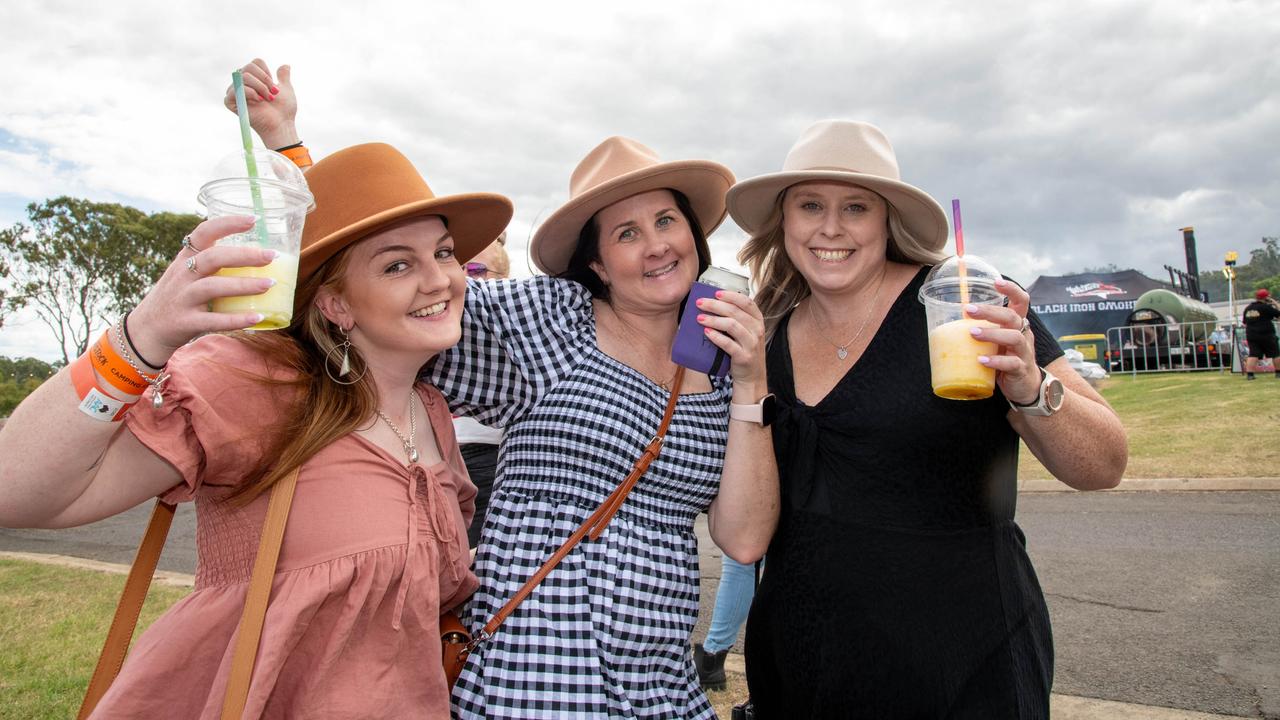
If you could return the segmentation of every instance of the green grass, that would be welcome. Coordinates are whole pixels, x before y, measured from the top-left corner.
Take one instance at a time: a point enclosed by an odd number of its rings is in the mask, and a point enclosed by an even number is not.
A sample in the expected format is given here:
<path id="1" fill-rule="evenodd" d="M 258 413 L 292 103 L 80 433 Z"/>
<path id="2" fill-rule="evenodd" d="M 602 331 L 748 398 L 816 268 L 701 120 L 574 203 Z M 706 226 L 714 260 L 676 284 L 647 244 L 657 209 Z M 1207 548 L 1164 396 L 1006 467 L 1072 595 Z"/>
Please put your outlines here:
<path id="1" fill-rule="evenodd" d="M 0 719 L 74 718 L 91 674 L 124 583 L 124 576 L 11 560 L 0 561 Z M 156 586 L 152 588 L 139 620 L 139 628 L 145 628 L 164 610 L 190 591 L 179 588 Z"/>
<path id="2" fill-rule="evenodd" d="M 1267 374 L 1247 383 L 1241 375 L 1213 371 L 1192 373 L 1168 373 L 1131 376 L 1115 374 L 1099 390 L 1118 413 L 1129 435 L 1129 463 L 1124 475 L 1131 478 L 1192 477 L 1274 477 L 1280 473 L 1280 448 L 1274 440 L 1280 425 L 1280 382 Z M 1023 445 L 1020 461 L 1020 478 L 1049 478 L 1049 474 Z"/>

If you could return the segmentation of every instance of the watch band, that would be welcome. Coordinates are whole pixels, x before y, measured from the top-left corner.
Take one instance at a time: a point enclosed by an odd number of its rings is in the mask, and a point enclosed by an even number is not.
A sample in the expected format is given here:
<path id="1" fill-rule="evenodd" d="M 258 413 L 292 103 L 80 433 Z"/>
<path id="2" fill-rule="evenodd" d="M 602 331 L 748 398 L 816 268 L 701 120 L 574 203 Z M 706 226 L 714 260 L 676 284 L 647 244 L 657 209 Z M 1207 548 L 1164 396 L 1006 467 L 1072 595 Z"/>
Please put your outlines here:
<path id="1" fill-rule="evenodd" d="M 737 420 L 759 424 L 763 424 L 763 403 L 749 404 L 740 404 L 731 402 L 729 406 L 729 415 L 731 420 Z"/>
<path id="2" fill-rule="evenodd" d="M 1035 402 L 1026 405 L 1022 405 L 1009 401 L 1012 410 L 1025 415 L 1046 417 L 1052 415 L 1058 411 L 1062 404 L 1064 391 L 1061 381 L 1046 369 L 1040 368 L 1042 375 L 1042 379 Z"/>
<path id="3" fill-rule="evenodd" d="M 730 419 L 753 423 L 766 427 L 772 424 L 774 412 L 774 406 L 775 400 L 773 394 L 766 394 L 758 403 L 750 404 L 742 404 L 730 402 L 729 409 Z"/>

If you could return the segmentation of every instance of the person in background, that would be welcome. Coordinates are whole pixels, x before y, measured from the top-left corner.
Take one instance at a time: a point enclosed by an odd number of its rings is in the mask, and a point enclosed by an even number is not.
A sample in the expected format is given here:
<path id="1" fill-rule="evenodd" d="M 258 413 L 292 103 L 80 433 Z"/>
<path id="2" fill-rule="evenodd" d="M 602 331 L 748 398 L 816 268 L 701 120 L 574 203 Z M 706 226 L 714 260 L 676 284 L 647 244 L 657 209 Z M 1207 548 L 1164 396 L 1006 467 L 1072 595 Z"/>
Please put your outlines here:
<path id="1" fill-rule="evenodd" d="M 925 311 L 917 293 L 949 238 L 946 215 L 932 196 L 900 179 L 896 156 L 885 134 L 868 123 L 835 120 L 816 123 L 802 134 L 779 171 L 739 182 L 728 192 L 729 213 L 750 236 L 739 257 L 751 269 L 770 339 L 767 356 L 769 387 L 778 404 L 773 436 L 784 505 L 748 622 L 744 653 L 751 698 L 757 718 L 1048 718 L 1053 656 L 1048 611 L 1015 519 L 1019 439 L 1062 482 L 1082 491 L 1117 485 L 1128 459 L 1124 429 L 1114 411 L 1068 364 L 1061 349 L 1030 308 L 1027 292 L 1007 278 L 995 284 L 1009 305 L 970 305 L 965 313 L 991 324 L 972 333 L 1000 350 L 975 361 L 995 370 L 996 391 L 990 398 L 965 402 L 938 398 L 932 391 Z"/>
<path id="2" fill-rule="evenodd" d="M 714 607 L 709 629 L 704 642 L 694 645 L 694 658 L 702 688 L 709 690 L 724 690 L 727 684 L 724 666 L 728 653 L 736 643 L 740 631 L 747 618 L 755 591 L 755 564 L 740 563 L 725 553 L 722 557 L 720 582 L 717 587 Z"/>
<path id="3" fill-rule="evenodd" d="M 1280 307 L 1266 288 L 1255 291 L 1255 300 L 1243 309 L 1242 320 L 1249 349 L 1245 367 L 1247 380 L 1256 380 L 1255 374 L 1259 359 L 1271 357 L 1274 377 L 1280 381 L 1280 368 L 1275 367 L 1277 357 L 1280 357 L 1280 350 L 1274 322 L 1280 315 Z"/>
<path id="4" fill-rule="evenodd" d="M 456 416 L 453 420 L 458 443 L 471 479 L 477 490 L 474 519 L 468 530 L 469 545 L 474 549 L 480 538 L 496 471 L 499 446 L 503 437 L 501 428 L 485 426 L 472 417 Z M 504 280 L 509 276 L 510 262 L 505 246 L 507 234 L 505 230 L 497 239 L 463 266 L 468 277 L 477 280 Z"/>

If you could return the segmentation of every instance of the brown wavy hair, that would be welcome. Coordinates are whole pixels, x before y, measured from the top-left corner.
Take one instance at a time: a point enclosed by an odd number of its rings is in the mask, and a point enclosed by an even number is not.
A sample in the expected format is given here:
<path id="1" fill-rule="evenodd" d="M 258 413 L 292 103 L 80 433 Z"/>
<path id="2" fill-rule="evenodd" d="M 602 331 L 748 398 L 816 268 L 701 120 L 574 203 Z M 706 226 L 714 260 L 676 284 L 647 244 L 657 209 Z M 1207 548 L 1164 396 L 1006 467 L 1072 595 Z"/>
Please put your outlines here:
<path id="1" fill-rule="evenodd" d="M 276 460 L 248 478 L 229 498 L 236 505 L 246 504 L 306 462 L 322 449 L 360 427 L 377 409 L 377 395 L 371 376 L 351 385 L 341 385 L 330 380 L 325 365 L 327 356 L 336 356 L 340 341 L 333 337 L 333 326 L 313 302 L 322 287 L 337 293 L 341 292 L 352 245 L 348 245 L 298 284 L 295 293 L 295 310 L 292 322 L 284 332 L 236 333 L 232 336 L 268 358 L 273 365 L 287 370 L 286 380 L 252 376 L 267 385 L 294 389 L 295 398 L 263 458 Z M 364 376 L 368 366 L 353 345 L 349 350 L 352 377 Z"/>
<path id="2" fill-rule="evenodd" d="M 739 262 L 748 267 L 757 290 L 754 300 L 764 316 L 767 337 L 771 338 L 780 320 L 802 300 L 810 295 L 809 285 L 788 256 L 784 247 L 783 206 L 788 188 L 778 195 L 771 213 L 759 232 L 751 236 L 738 253 Z M 887 260 L 895 262 L 930 265 L 941 261 L 944 254 L 926 248 L 922 242 L 906 228 L 897 209 L 882 196 L 877 195 L 886 204 L 889 235 L 886 253 Z"/>

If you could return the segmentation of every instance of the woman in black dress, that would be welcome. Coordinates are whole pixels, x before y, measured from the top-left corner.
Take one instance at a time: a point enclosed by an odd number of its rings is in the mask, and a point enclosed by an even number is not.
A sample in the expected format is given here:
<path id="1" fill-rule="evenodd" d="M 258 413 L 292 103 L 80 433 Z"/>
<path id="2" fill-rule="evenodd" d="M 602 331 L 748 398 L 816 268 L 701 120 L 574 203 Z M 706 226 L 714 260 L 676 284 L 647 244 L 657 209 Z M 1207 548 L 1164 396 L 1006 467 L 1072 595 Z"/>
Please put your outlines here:
<path id="1" fill-rule="evenodd" d="M 741 254 L 755 277 L 771 341 L 766 367 L 777 405 L 774 440 L 783 492 L 782 514 L 748 624 L 746 647 L 748 681 L 758 718 L 1046 718 L 1054 659 L 1047 608 L 1014 517 L 1019 436 L 1058 479 L 1079 490 L 1116 486 L 1128 459 L 1126 437 L 1115 412 L 1069 366 L 1053 339 L 1029 308 L 1026 291 L 1006 279 L 996 285 L 1009 305 L 977 307 L 969 315 L 996 323 L 979 336 L 1002 351 L 981 361 L 997 371 L 997 391 L 987 400 L 961 402 L 934 397 L 931 388 L 926 322 L 916 291 L 947 241 L 946 216 L 925 192 L 900 181 L 893 149 L 880 130 L 864 123 L 829 121 L 812 126 L 790 151 L 783 171 L 740 182 L 728 194 L 730 213 L 753 236 Z"/>

